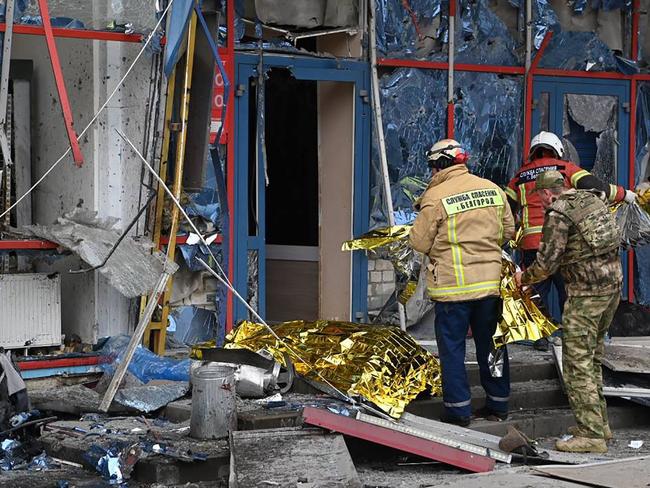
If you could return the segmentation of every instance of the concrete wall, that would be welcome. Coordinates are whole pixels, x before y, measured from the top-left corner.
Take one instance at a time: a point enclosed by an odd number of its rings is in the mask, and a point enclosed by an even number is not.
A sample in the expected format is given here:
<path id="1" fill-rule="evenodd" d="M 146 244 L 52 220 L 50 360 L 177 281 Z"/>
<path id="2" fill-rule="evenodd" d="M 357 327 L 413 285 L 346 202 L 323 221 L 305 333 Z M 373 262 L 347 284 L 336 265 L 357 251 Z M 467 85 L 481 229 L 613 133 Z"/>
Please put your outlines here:
<path id="1" fill-rule="evenodd" d="M 117 217 L 127 224 L 137 211 L 141 165 L 122 146 L 113 128 L 119 127 L 139 146 L 141 141 L 149 83 L 150 57 L 145 54 L 133 71 L 129 79 L 96 123 L 79 141 L 85 160 L 83 167 L 77 168 L 69 155 L 32 194 L 34 223 L 51 224 L 60 216 L 80 206 L 97 211 L 101 217 Z M 139 49 L 140 45 L 71 39 L 56 39 L 77 132 L 81 132 L 115 86 Z M 84 341 L 93 342 L 99 336 L 127 332 L 132 317 L 130 301 L 118 294 L 100 275 L 69 275 L 67 271 L 81 266 L 77 258 L 69 257 L 62 260 L 39 260 L 36 266 L 39 271 L 58 271 L 62 273 L 62 301 L 63 333 L 77 333 Z M 32 177 L 35 182 L 69 147 L 55 83 L 44 38 L 36 36 L 15 35 L 12 59 L 31 59 L 34 63 L 32 91 Z"/>

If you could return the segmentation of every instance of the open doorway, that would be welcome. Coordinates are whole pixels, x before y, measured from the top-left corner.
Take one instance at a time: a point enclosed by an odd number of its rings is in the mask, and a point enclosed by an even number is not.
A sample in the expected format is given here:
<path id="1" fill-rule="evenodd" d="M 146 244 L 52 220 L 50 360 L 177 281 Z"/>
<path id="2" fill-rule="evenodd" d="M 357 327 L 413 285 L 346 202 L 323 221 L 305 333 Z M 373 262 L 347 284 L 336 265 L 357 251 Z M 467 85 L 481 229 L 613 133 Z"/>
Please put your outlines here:
<path id="1" fill-rule="evenodd" d="M 258 145 L 257 103 L 250 103 L 249 131 L 249 194 L 258 196 L 249 201 L 249 235 L 264 236 L 264 260 L 255 267 L 264 271 L 259 274 L 260 306 L 268 321 L 332 319 L 351 320 L 351 304 L 352 255 L 341 251 L 342 241 L 352 238 L 354 163 L 354 84 L 344 82 L 330 82 L 296 79 L 288 69 L 274 68 L 268 71 L 264 86 L 264 145 Z M 251 79 L 251 99 L 255 98 L 255 79 Z"/>
<path id="2" fill-rule="evenodd" d="M 266 187 L 266 313 L 268 321 L 281 321 L 299 319 L 313 320 L 319 318 L 319 206 L 317 82 L 295 79 L 287 69 L 272 69 L 265 84 L 265 134 L 268 183 Z"/>

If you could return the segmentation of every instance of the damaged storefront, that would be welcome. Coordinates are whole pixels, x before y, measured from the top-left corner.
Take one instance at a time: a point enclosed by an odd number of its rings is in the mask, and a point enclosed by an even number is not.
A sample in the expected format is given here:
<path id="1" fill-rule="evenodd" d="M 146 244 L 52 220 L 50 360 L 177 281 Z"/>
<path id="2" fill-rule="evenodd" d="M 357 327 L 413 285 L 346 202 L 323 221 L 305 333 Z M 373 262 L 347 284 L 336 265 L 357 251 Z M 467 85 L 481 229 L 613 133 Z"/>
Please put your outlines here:
<path id="1" fill-rule="evenodd" d="M 566 480 L 567 486 L 618 486 L 598 474 L 608 466 L 629 487 L 646 475 L 649 457 L 650 244 L 650 41 L 646 0 L 309 0 L 145 0 L 78 3 L 67 0 L 0 0 L 0 384 L 0 486 L 341 486 L 532 486 L 549 476 Z M 576 422 L 566 392 L 558 296 L 547 309 L 532 290 L 517 284 L 521 231 L 497 250 L 494 290 L 499 294 L 497 330 L 487 336 L 487 365 L 470 333 L 463 365 L 469 400 L 455 403 L 443 398 L 442 353 L 434 331 L 434 304 L 427 289 L 428 258 L 413 249 L 408 239 L 431 175 L 428 152 L 434 142 L 452 137 L 468 152 L 467 169 L 504 189 L 529 155 L 531 137 L 542 130 L 558 134 L 568 159 L 607 183 L 638 191 L 636 204 L 611 207 L 620 232 L 620 256 L 624 272 L 621 303 L 603 349 L 604 385 L 614 437 L 601 454 L 560 452 L 554 441 Z M 440 422 L 448 408 L 471 408 L 466 425 Z M 492 400 L 510 405 L 504 416 L 480 414 Z M 509 381 L 508 394 L 493 396 L 489 381 Z M 531 346 L 554 335 L 544 352 Z M 502 198 L 496 186 L 488 196 Z"/>

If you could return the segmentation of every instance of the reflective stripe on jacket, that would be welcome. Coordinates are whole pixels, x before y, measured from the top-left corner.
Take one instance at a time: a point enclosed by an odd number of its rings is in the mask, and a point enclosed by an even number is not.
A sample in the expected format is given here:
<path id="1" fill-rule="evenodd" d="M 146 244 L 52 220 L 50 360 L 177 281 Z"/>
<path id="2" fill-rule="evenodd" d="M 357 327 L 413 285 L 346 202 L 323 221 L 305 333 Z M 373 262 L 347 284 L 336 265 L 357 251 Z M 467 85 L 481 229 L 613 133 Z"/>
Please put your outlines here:
<path id="1" fill-rule="evenodd" d="M 464 301 L 499 295 L 501 267 L 501 244 L 514 235 L 514 220 L 504 192 L 495 184 L 485 179 L 470 174 L 465 165 L 455 165 L 434 175 L 420 202 L 420 211 L 411 231 L 410 242 L 413 248 L 428 255 L 431 261 L 428 270 L 428 289 L 430 297 L 437 301 Z"/>
<path id="2" fill-rule="evenodd" d="M 623 200 L 625 196 L 625 188 L 604 183 L 597 179 L 592 174 L 573 163 L 552 158 L 540 158 L 525 163 L 507 185 L 506 193 L 509 198 L 520 205 L 521 213 L 521 224 L 523 236 L 521 247 L 526 250 L 538 249 L 542 236 L 542 231 L 545 211 L 537 194 L 533 192 L 538 174 L 549 170 L 556 170 L 563 174 L 568 187 L 583 189 L 595 188 L 606 193 L 610 202 L 618 202 Z"/>

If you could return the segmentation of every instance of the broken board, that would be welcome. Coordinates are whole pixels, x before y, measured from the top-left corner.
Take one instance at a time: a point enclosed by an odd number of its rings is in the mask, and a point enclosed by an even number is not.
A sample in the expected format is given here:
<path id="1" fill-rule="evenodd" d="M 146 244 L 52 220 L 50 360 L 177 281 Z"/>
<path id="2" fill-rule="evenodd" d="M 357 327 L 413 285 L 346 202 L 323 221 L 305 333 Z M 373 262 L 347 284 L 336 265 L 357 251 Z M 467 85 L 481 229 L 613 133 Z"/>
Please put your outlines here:
<path id="1" fill-rule="evenodd" d="M 602 364 L 613 371 L 618 372 L 623 372 L 645 374 L 650 374 L 650 346 L 641 346 L 632 344 L 618 345 L 607 344 L 605 347 L 605 352 L 602 360 Z"/>
<path id="2" fill-rule="evenodd" d="M 606 488 L 647 488 L 650 477 L 650 456 L 641 457 L 572 466 L 541 466 L 532 468 L 541 474 L 561 479 L 573 481 L 588 485 Z"/>
<path id="3" fill-rule="evenodd" d="M 239 488 L 250 488 L 264 486 L 273 486 L 290 487 L 307 486 L 311 488 L 326 487 L 342 487 L 361 488 L 362 484 L 358 476 L 343 437 L 337 434 L 326 434 L 316 429 L 263 429 L 265 430 L 236 431 L 231 434 L 231 446 L 230 487 Z"/>
<path id="4" fill-rule="evenodd" d="M 628 373 L 624 373 L 613 375 L 604 370 L 603 381 L 603 395 L 610 396 L 641 399 L 642 398 L 650 398 L 650 381 L 642 375 L 631 375 Z M 560 377 L 563 379 L 562 354 L 562 346 L 553 345 L 553 354 Z"/>
<path id="5" fill-rule="evenodd" d="M 342 415 L 332 413 L 326 410 L 306 406 L 303 410 L 303 419 L 305 423 L 323 428 L 424 457 L 474 472 L 485 472 L 494 470 L 495 460 L 478 452 L 485 452 L 484 448 L 471 452 L 460 448 L 459 443 L 447 442 L 425 438 L 401 431 L 396 422 L 392 423 L 387 421 L 382 425 L 359 420 Z M 381 418 L 375 421 L 380 422 Z"/>

